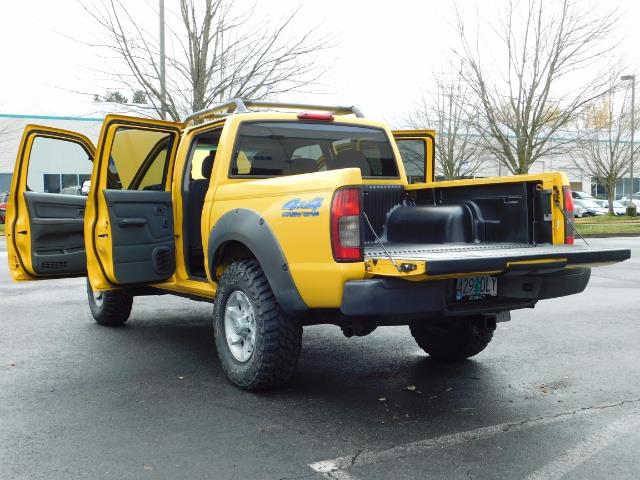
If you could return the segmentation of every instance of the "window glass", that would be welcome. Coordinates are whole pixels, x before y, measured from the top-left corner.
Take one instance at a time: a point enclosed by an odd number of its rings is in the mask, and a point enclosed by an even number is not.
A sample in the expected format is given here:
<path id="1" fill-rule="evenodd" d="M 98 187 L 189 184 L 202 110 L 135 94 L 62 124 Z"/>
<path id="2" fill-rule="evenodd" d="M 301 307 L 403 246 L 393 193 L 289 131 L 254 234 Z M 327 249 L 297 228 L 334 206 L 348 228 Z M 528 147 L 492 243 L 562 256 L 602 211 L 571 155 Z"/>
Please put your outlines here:
<path id="1" fill-rule="evenodd" d="M 410 183 L 423 182 L 425 178 L 425 169 L 426 145 L 424 141 L 420 139 L 395 139 L 405 168 L 406 174 Z"/>
<path id="2" fill-rule="evenodd" d="M 202 174 L 202 166 L 204 159 L 211 155 L 215 156 L 217 149 L 217 145 L 199 145 L 194 149 L 192 153 L 191 174 L 191 179 L 196 180 L 204 179 L 204 176 Z"/>
<path id="3" fill-rule="evenodd" d="M 107 188 L 112 189 L 137 190 L 164 190 L 168 165 L 168 153 L 171 147 L 172 136 L 170 133 L 139 129 L 125 128 L 121 127 L 116 130 L 111 150 L 108 169 Z"/>
<path id="4" fill-rule="evenodd" d="M 311 144 L 313 145 L 308 145 L 297 148 L 293 153 L 292 156 L 293 159 L 298 158 L 311 158 L 317 161 L 321 159 L 323 155 L 322 149 L 319 144 Z"/>
<path id="5" fill-rule="evenodd" d="M 62 188 L 67 188 L 71 187 L 78 186 L 78 175 L 76 174 L 62 174 L 61 180 Z"/>
<path id="6" fill-rule="evenodd" d="M 384 131 L 379 129 L 336 124 L 324 124 L 277 122 L 265 122 L 261 123 L 248 123 L 241 125 L 231 170 L 231 175 L 259 177 L 269 177 L 307 173 L 344 168 L 359 168 L 363 177 L 397 177 L 398 173 L 396 164 L 389 141 Z"/>
<path id="7" fill-rule="evenodd" d="M 166 146 L 150 161 L 150 165 L 146 171 L 146 173 L 143 173 L 142 178 L 137 188 L 139 190 L 163 190 L 164 182 L 164 175 L 167 159 L 168 152 Z"/>
<path id="8" fill-rule="evenodd" d="M 81 144 L 67 140 L 40 136 L 36 136 L 33 141 L 27 169 L 27 189 L 34 192 L 47 193 L 79 194 L 80 176 L 86 176 L 90 177 L 92 168 L 92 161 L 91 157 Z"/>
<path id="9" fill-rule="evenodd" d="M 202 166 L 203 162 L 207 157 L 212 156 L 215 161 L 215 156 L 217 151 L 222 129 L 218 128 L 215 130 L 204 133 L 197 136 L 193 142 L 191 150 L 190 180 L 201 180 L 205 178 L 202 174 Z"/>

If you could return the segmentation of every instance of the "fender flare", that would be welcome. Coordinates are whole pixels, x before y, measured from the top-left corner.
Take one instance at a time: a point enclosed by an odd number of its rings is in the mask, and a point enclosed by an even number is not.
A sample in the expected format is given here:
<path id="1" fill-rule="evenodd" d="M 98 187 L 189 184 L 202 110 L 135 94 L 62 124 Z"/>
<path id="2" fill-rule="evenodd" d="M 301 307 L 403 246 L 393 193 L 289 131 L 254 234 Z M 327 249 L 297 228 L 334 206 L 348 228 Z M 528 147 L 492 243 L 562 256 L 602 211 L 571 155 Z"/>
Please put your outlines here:
<path id="1" fill-rule="evenodd" d="M 309 309 L 301 297 L 292 278 L 287 261 L 275 236 L 264 219 L 257 212 L 247 209 L 235 209 L 223 215 L 217 222 L 211 231 L 207 249 L 210 275 L 213 281 L 217 281 L 216 268 L 218 264 L 218 258 L 219 248 L 227 242 L 234 241 L 241 243 L 251 251 L 261 266 L 280 306 L 287 313 L 305 312 Z"/>

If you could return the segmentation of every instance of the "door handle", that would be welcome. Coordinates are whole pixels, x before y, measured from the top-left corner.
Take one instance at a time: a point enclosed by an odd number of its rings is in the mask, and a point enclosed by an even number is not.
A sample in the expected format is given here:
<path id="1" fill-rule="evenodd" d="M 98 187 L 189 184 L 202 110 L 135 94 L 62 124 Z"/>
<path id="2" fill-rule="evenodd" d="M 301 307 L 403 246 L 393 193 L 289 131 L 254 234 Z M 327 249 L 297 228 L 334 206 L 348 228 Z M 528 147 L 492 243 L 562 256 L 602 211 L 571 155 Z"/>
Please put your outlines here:
<path id="1" fill-rule="evenodd" d="M 123 218 L 118 220 L 118 226 L 122 228 L 133 227 L 140 227 L 144 226 L 148 223 L 147 222 L 146 218 Z"/>

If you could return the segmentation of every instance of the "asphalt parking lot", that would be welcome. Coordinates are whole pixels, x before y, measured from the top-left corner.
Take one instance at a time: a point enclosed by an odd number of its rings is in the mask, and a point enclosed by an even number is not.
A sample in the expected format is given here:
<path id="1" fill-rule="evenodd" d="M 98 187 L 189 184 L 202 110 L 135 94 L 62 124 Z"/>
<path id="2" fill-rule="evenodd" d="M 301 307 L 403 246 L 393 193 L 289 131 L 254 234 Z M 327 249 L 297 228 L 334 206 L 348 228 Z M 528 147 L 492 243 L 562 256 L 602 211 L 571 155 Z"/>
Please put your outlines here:
<path id="1" fill-rule="evenodd" d="M 83 279 L 12 283 L 7 270 L 4 239 L 0 239 L 0 479 L 264 479 L 325 478 L 370 480 L 443 478 L 530 479 L 640 478 L 640 238 L 589 240 L 595 245 L 631 247 L 633 258 L 623 264 L 595 269 L 586 292 L 576 296 L 542 302 L 534 310 L 515 311 L 511 322 L 499 325 L 492 345 L 472 360 L 446 366 L 432 361 L 416 346 L 406 327 L 383 327 L 367 337 L 346 339 L 337 327 L 321 326 L 306 328 L 299 370 L 295 382 L 276 392 L 253 394 L 239 390 L 226 382 L 214 350 L 209 305 L 169 296 L 136 298 L 131 319 L 125 328 L 106 328 L 95 325 L 89 313 Z"/>

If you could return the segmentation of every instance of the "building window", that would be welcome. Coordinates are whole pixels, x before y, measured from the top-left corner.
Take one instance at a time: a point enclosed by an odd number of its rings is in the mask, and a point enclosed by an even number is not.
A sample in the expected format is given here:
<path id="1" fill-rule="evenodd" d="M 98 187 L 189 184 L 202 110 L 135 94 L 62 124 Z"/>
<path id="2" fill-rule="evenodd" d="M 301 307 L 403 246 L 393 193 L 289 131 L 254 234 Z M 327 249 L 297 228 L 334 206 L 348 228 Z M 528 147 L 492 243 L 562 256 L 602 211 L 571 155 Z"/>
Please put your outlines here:
<path id="1" fill-rule="evenodd" d="M 43 174 L 44 193 L 60 193 L 61 185 L 60 174 Z"/>
<path id="2" fill-rule="evenodd" d="M 606 198 L 606 190 L 603 184 L 597 182 L 595 178 L 593 178 L 591 184 L 591 193 L 594 197 L 599 198 Z"/>
<path id="3" fill-rule="evenodd" d="M 61 174 L 57 173 L 55 174 L 48 173 L 43 175 L 44 193 L 59 193 L 80 195 L 80 189 L 84 181 L 91 178 L 91 174 Z"/>

